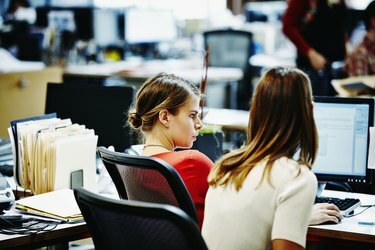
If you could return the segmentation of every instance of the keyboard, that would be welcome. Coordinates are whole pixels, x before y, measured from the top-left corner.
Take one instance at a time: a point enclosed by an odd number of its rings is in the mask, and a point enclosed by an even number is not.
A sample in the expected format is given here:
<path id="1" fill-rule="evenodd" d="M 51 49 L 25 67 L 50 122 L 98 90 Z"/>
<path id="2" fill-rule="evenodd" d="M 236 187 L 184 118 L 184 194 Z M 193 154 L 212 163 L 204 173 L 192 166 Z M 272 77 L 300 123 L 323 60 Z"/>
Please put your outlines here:
<path id="1" fill-rule="evenodd" d="M 315 203 L 331 203 L 335 205 L 340 209 L 340 213 L 344 216 L 347 216 L 355 210 L 353 209 L 355 209 L 361 205 L 361 203 L 359 199 L 351 198 L 347 198 L 343 199 L 330 197 L 316 197 Z"/>

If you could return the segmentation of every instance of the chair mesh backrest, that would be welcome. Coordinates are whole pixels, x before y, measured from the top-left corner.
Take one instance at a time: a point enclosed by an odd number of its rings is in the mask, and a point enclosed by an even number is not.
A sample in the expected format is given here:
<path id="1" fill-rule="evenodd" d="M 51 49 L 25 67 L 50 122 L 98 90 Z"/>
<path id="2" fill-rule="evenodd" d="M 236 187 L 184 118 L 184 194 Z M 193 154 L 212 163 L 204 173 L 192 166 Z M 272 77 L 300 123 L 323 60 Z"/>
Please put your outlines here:
<path id="1" fill-rule="evenodd" d="M 204 32 L 205 44 L 210 46 L 210 56 L 209 65 L 216 67 L 230 67 L 239 68 L 245 70 L 249 63 L 248 62 L 249 58 L 252 53 L 252 37 L 251 33 L 246 32 L 242 31 L 228 30 L 221 30 L 217 31 Z"/>
<path id="2" fill-rule="evenodd" d="M 159 171 L 152 169 L 140 168 L 136 166 L 116 164 L 116 167 L 121 177 L 126 190 L 127 194 L 129 200 L 135 200 L 173 205 L 178 207 L 179 205 L 173 192 L 170 186 L 165 178 Z"/>
<path id="3" fill-rule="evenodd" d="M 124 200 L 117 201 L 95 195 L 83 189 L 75 190 L 76 200 L 92 235 L 96 249 L 191 249 L 205 249 L 206 247 L 197 227 L 186 214 L 179 210 L 185 217 L 179 219 L 179 216 L 165 208 L 169 206 L 163 205 L 137 202 Z"/>
<path id="4" fill-rule="evenodd" d="M 197 217 L 195 208 L 193 202 L 187 189 L 181 178 L 175 169 L 167 163 L 159 159 L 150 157 L 130 155 L 110 151 L 103 147 L 99 147 L 97 150 L 104 164 L 114 183 L 121 199 L 125 199 L 149 202 L 173 205 L 179 207 L 189 215 L 193 220 L 197 221 Z"/>

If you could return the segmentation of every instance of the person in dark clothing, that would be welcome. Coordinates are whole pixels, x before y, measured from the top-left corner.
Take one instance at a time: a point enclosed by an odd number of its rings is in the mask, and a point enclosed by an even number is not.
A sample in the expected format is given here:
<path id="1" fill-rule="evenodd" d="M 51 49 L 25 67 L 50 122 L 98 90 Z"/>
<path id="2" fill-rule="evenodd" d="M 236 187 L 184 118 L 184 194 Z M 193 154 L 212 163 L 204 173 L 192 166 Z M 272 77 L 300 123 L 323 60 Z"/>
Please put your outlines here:
<path id="1" fill-rule="evenodd" d="M 290 0 L 288 7 L 283 17 L 283 33 L 296 45 L 298 53 L 296 62 L 297 66 L 308 74 L 311 80 L 314 95 L 332 95 L 335 93 L 330 83 L 332 77 L 331 64 L 336 61 L 344 61 L 346 54 L 346 21 L 347 9 L 344 0 Z"/>
<path id="2" fill-rule="evenodd" d="M 31 26 L 35 23 L 36 19 L 36 11 L 30 4 L 28 0 L 11 0 L 7 9 L 4 24 L 0 32 L 0 46 L 8 50 L 20 60 L 25 60 L 36 61 L 40 60 L 40 49 L 39 38 L 31 34 Z"/>

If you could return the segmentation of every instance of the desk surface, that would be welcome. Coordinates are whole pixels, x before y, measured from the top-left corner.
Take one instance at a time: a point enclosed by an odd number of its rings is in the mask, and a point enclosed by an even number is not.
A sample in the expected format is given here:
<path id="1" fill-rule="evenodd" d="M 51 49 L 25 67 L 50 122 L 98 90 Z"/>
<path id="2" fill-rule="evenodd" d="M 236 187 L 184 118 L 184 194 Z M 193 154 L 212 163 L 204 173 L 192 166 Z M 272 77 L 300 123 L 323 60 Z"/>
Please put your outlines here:
<path id="1" fill-rule="evenodd" d="M 340 242 L 354 242 L 355 245 L 360 243 L 375 244 L 375 225 L 362 225 L 357 223 L 364 218 L 371 218 L 375 221 L 375 207 L 371 207 L 360 215 L 349 218 L 344 218 L 339 224 L 333 225 L 326 225 L 310 226 L 308 230 L 308 239 L 312 237 L 316 238 L 323 243 L 327 241 Z M 33 235 L 8 235 L 0 234 L 0 248 L 30 248 L 55 244 L 86 238 L 90 237 L 86 223 L 78 223 L 76 224 L 64 224 L 60 225 L 55 229 L 49 232 L 44 232 Z M 322 192 L 324 196 L 328 196 L 342 198 L 360 198 L 362 205 L 375 204 L 375 195 L 371 195 L 333 191 L 328 191 L 326 190 Z M 355 211 L 356 214 L 365 208 L 358 208 Z"/>
<path id="2" fill-rule="evenodd" d="M 64 74 L 68 75 L 81 76 L 101 77 L 118 76 L 137 81 L 142 81 L 160 72 L 172 73 L 184 78 L 193 82 L 199 82 L 202 76 L 203 69 L 201 63 L 196 60 L 191 60 L 173 59 L 171 60 L 159 60 L 141 61 L 137 60 L 133 61 L 125 61 L 101 64 L 83 65 L 69 65 L 64 70 Z M 223 68 L 209 67 L 207 75 L 208 77 L 208 81 L 237 81 L 243 78 L 243 71 L 237 68 Z"/>
<path id="3" fill-rule="evenodd" d="M 216 125 L 220 126 L 224 129 L 233 130 L 239 130 L 246 131 L 247 129 L 249 118 L 249 111 L 229 109 L 223 109 L 207 108 L 207 113 L 203 119 L 203 123 L 206 124 Z"/>
<path id="4" fill-rule="evenodd" d="M 369 87 L 373 89 L 375 89 L 375 76 L 354 76 L 356 77 L 351 77 L 343 79 L 332 79 L 331 84 L 337 92 L 341 97 L 354 97 L 360 95 L 362 96 L 362 94 L 357 92 L 358 91 L 350 91 L 344 87 L 346 84 L 357 83 L 363 83 Z M 371 95 L 365 94 L 364 97 L 373 96 Z"/>
<path id="5" fill-rule="evenodd" d="M 310 226 L 308 230 L 308 237 L 316 237 L 323 242 L 327 240 L 332 241 L 345 241 L 366 243 L 375 244 L 375 225 L 364 225 L 357 223 L 365 218 L 371 218 L 375 224 L 375 207 L 371 207 L 359 215 L 348 218 L 344 218 L 339 224 L 330 225 L 326 225 Z M 323 192 L 323 196 L 343 198 L 360 198 L 362 205 L 366 205 L 375 204 L 375 195 L 369 195 L 363 194 L 342 192 L 325 190 Z M 358 213 L 364 209 L 366 209 L 362 207 L 355 209 L 354 213 Z"/>
<path id="6" fill-rule="evenodd" d="M 51 231 L 38 233 L 33 235 L 10 235 L 0 234 L 0 249 L 12 249 L 17 248 L 28 249 L 38 247 L 51 245 L 65 243 L 72 241 L 86 238 L 91 237 L 88 231 L 88 226 L 84 223 L 79 223 L 75 224 L 62 224 L 57 226 L 57 228 Z"/>
<path id="7" fill-rule="evenodd" d="M 294 57 L 288 57 L 280 55 L 274 54 L 273 55 L 267 54 L 255 54 L 249 58 L 249 63 L 253 66 L 264 68 L 281 67 L 279 66 L 288 67 L 294 67 L 296 66 Z"/>

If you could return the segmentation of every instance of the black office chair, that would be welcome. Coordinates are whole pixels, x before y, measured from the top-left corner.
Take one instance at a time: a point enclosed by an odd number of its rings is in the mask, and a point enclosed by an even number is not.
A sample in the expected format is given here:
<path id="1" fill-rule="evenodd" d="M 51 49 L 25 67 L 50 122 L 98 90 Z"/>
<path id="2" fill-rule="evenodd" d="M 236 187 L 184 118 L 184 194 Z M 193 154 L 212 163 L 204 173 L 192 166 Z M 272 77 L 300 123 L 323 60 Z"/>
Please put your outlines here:
<path id="1" fill-rule="evenodd" d="M 233 103 L 230 108 L 249 110 L 249 103 L 253 90 L 251 81 L 252 79 L 252 69 L 248 59 L 254 54 L 253 36 L 251 32 L 241 30 L 225 29 L 217 30 L 207 31 L 203 33 L 204 39 L 205 47 L 210 46 L 210 51 L 209 66 L 218 67 L 230 67 L 242 69 L 244 75 L 242 80 L 239 83 L 236 92 L 237 105 L 233 107 Z"/>
<path id="2" fill-rule="evenodd" d="M 174 168 L 164 161 L 152 157 L 132 155 L 110 151 L 104 147 L 98 147 L 97 151 L 114 183 L 118 193 L 121 199 L 125 199 L 134 200 L 172 205 L 180 208 L 186 212 L 193 220 L 197 222 L 197 214 L 191 197 L 183 181 L 180 176 Z"/>
<path id="3" fill-rule="evenodd" d="M 190 249 L 195 250 L 208 249 L 201 235 L 197 226 L 189 216 L 182 210 L 173 206 L 167 205 L 125 200 L 116 200 L 104 197 L 90 192 L 82 188 L 74 189 L 74 194 L 79 207 L 91 233 L 93 240 L 96 249 L 135 249 L 139 250 L 146 249 Z"/>
<path id="4" fill-rule="evenodd" d="M 191 149 L 195 149 L 201 152 L 211 159 L 214 162 L 218 159 L 223 155 L 223 149 L 224 133 L 220 130 L 217 131 L 212 133 L 209 133 L 199 134 Z M 124 153 L 132 155 L 141 155 L 141 153 L 143 149 L 143 144 L 140 144 L 136 145 L 132 145 L 129 149 L 125 149 Z M 184 149 L 176 149 L 179 150 L 186 150 Z"/>
<path id="5" fill-rule="evenodd" d="M 98 145 L 107 147 L 112 145 L 118 151 L 122 151 L 129 147 L 133 144 L 133 139 L 131 136 L 130 127 L 124 126 L 127 116 L 127 111 L 134 100 L 135 94 L 135 88 L 131 86 L 124 86 L 120 87 L 116 86 L 110 87 L 94 85 L 66 84 L 58 84 L 48 83 L 47 88 L 45 113 L 51 113 L 56 112 L 58 118 L 71 118 L 72 122 L 84 125 L 90 129 L 94 129 L 98 137 Z"/>

